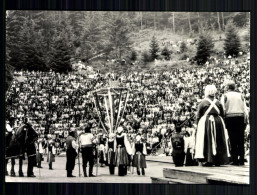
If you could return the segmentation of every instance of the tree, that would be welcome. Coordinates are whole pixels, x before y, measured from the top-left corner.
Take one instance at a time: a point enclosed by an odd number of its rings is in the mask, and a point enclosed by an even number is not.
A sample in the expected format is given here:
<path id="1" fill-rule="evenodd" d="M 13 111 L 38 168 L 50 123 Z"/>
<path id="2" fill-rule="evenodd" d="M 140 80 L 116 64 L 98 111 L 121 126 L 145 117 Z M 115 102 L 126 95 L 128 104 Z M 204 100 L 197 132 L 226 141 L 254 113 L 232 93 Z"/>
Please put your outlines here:
<path id="1" fill-rule="evenodd" d="M 136 61 L 137 59 L 137 53 L 134 49 L 131 53 L 130 61 L 131 60 L 132 61 Z"/>
<path id="2" fill-rule="evenodd" d="M 234 22 L 229 21 L 226 26 L 226 30 L 225 35 L 226 36 L 224 45 L 224 49 L 226 53 L 227 56 L 231 55 L 232 57 L 233 55 L 237 56 L 240 50 L 241 45 L 240 40 L 237 29 L 233 23 Z"/>
<path id="3" fill-rule="evenodd" d="M 158 56 L 159 49 L 159 46 L 157 40 L 155 36 L 153 36 L 150 44 L 150 51 L 151 61 L 152 61 L 158 58 L 159 54 Z"/>
<path id="4" fill-rule="evenodd" d="M 67 73 L 68 72 L 72 70 L 71 64 L 70 61 L 71 57 L 70 53 L 70 49 L 67 45 L 63 40 L 60 39 L 55 41 L 53 49 L 51 53 L 51 59 L 49 68 L 57 72 Z"/>
<path id="5" fill-rule="evenodd" d="M 221 31 L 221 27 L 220 20 L 219 12 L 217 12 L 217 21 L 219 29 L 219 31 Z"/>
<path id="6" fill-rule="evenodd" d="M 129 36 L 131 26 L 130 21 L 126 15 L 125 13 L 112 13 L 107 19 L 107 23 L 105 27 L 107 29 L 105 34 L 108 39 L 108 42 L 107 47 L 113 48 L 112 49 L 117 60 L 118 59 L 121 59 L 124 53 L 130 50 L 132 48 L 130 48 L 132 43 Z"/>
<path id="7" fill-rule="evenodd" d="M 197 60 L 198 65 L 202 65 L 207 61 L 211 54 L 214 47 L 214 44 L 212 38 L 209 34 L 201 34 L 199 38 L 199 42 L 197 48 L 197 52 L 195 58 L 196 62 Z"/>
<path id="8" fill-rule="evenodd" d="M 168 50 L 168 48 L 166 47 L 164 47 L 161 53 L 162 57 L 163 55 L 165 60 L 170 60 L 172 52 L 173 51 Z"/>
<path id="9" fill-rule="evenodd" d="M 185 42 L 183 41 L 180 46 L 180 52 L 183 53 L 187 51 L 187 47 Z"/>
<path id="10" fill-rule="evenodd" d="M 146 63 L 151 61 L 151 58 L 147 51 L 145 50 L 142 54 L 142 60 L 145 64 Z"/>

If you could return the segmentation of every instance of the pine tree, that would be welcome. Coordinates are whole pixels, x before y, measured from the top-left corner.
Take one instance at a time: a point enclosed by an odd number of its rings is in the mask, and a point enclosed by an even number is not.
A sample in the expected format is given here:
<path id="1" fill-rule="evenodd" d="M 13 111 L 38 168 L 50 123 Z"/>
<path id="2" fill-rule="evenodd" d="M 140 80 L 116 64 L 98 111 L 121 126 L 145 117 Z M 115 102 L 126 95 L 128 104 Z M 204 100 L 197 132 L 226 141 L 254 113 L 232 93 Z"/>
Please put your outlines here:
<path id="1" fill-rule="evenodd" d="M 197 60 L 198 65 L 202 65 L 207 61 L 211 54 L 214 47 L 214 44 L 212 38 L 209 34 L 204 34 L 206 35 L 200 35 L 199 40 L 199 42 L 197 48 L 197 52 L 195 58 L 196 62 Z"/>
<path id="2" fill-rule="evenodd" d="M 161 53 L 162 57 L 163 55 L 165 60 L 170 60 L 170 58 L 172 53 L 173 52 L 167 49 L 169 48 L 165 47 L 164 47 Z"/>
<path id="3" fill-rule="evenodd" d="M 121 13 L 117 12 L 119 13 L 112 13 L 111 15 L 107 16 L 107 26 L 106 24 L 107 29 L 105 33 L 107 38 L 108 38 L 108 44 L 105 46 L 112 48 L 113 52 L 114 55 L 116 59 L 121 59 L 123 56 L 125 52 L 130 51 L 132 43 L 130 39 L 129 34 L 131 30 L 131 26 L 130 21 L 126 14 L 125 13 Z"/>
<path id="4" fill-rule="evenodd" d="M 23 44 L 23 34 L 21 33 L 23 28 L 24 28 L 24 23 L 26 19 L 24 16 L 24 12 L 22 11 L 9 11 L 6 20 L 6 44 L 7 64 L 11 65 L 13 67 L 18 69 L 22 69 L 23 65 L 22 63 L 23 59 L 22 51 L 21 47 Z"/>
<path id="5" fill-rule="evenodd" d="M 180 52 L 183 53 L 187 51 L 187 47 L 185 42 L 183 41 L 180 46 Z"/>
<path id="6" fill-rule="evenodd" d="M 151 59 L 149 58 L 151 58 L 146 50 L 142 53 L 142 61 L 145 63 L 149 62 Z"/>
<path id="7" fill-rule="evenodd" d="M 151 61 L 153 61 L 158 58 L 159 54 L 158 56 L 159 49 L 159 46 L 157 40 L 155 36 L 153 36 L 150 44 L 150 51 Z"/>
<path id="8" fill-rule="evenodd" d="M 61 39 L 57 39 L 54 44 L 54 46 L 51 53 L 51 59 L 49 68 L 53 70 L 54 71 L 59 72 L 66 73 L 72 70 L 70 59 L 71 59 L 70 50 L 66 43 L 62 40 Z"/>
<path id="9" fill-rule="evenodd" d="M 136 61 L 137 59 L 137 53 L 134 49 L 131 53 L 130 61 L 131 60 L 132 61 Z"/>
<path id="10" fill-rule="evenodd" d="M 225 31 L 226 36 L 224 45 L 224 49 L 226 53 L 227 56 L 231 55 L 232 56 L 237 56 L 240 50 L 241 45 L 237 30 L 234 24 L 230 21 L 226 26 L 226 33 Z"/>

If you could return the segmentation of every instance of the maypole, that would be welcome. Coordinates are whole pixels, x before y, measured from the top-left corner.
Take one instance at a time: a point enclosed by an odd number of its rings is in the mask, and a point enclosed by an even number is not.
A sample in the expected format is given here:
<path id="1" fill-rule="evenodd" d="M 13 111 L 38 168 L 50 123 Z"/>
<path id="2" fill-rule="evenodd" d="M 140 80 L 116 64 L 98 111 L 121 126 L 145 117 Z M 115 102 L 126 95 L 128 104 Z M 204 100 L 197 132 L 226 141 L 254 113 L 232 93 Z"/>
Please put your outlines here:
<path id="1" fill-rule="evenodd" d="M 123 116 L 126 108 L 127 102 L 129 95 L 129 89 L 125 87 L 121 87 L 119 82 L 118 84 L 117 80 L 109 83 L 109 86 L 99 89 L 92 91 L 95 106 L 97 114 L 99 118 L 99 121 L 103 128 L 107 134 L 115 132 L 118 127 Z M 115 103 L 118 102 L 118 104 Z"/>

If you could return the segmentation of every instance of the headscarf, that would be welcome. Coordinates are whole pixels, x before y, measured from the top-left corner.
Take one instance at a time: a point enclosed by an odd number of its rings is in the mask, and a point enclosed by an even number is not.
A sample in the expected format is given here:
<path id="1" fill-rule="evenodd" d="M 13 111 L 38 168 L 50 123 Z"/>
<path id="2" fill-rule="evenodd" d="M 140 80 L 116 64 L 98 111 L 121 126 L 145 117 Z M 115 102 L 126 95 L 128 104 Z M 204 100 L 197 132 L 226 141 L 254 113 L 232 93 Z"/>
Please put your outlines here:
<path id="1" fill-rule="evenodd" d="M 205 88 L 205 98 L 209 96 L 214 96 L 217 92 L 217 87 L 216 89 L 215 85 L 207 85 Z"/>

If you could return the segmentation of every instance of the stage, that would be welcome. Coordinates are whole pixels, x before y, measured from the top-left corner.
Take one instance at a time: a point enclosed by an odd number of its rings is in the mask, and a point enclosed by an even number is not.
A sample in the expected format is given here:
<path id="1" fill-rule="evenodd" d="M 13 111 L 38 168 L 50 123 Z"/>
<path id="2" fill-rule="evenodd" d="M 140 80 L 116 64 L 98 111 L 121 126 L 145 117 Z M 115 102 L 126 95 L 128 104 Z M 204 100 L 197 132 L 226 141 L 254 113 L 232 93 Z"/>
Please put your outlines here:
<path id="1" fill-rule="evenodd" d="M 232 184 L 249 185 L 249 165 L 239 166 L 225 165 L 218 167 L 202 167 L 196 166 L 164 168 L 163 171 L 163 177 L 159 178 L 155 177 L 151 177 L 153 183 L 179 184 Z"/>

